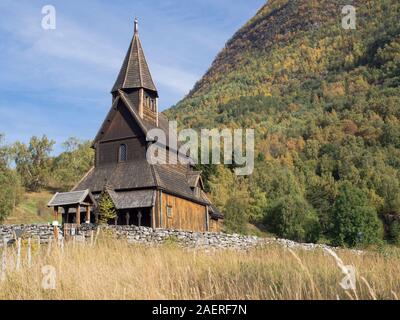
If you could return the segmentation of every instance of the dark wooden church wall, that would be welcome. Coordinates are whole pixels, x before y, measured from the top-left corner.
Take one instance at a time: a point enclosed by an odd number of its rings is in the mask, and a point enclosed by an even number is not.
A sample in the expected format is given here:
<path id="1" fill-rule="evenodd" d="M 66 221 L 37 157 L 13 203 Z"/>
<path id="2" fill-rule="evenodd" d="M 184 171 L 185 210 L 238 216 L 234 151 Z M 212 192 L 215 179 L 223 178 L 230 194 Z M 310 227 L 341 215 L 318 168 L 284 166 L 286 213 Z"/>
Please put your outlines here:
<path id="1" fill-rule="evenodd" d="M 143 134 L 141 130 L 136 122 L 133 118 L 126 106 L 121 102 L 117 105 L 117 112 L 112 120 L 109 125 L 101 140 L 104 141 L 130 137 L 134 137 L 143 136 Z"/>
<path id="2" fill-rule="evenodd" d="M 127 161 L 134 161 L 140 159 L 144 159 L 146 155 L 146 148 L 143 143 L 142 138 L 131 138 L 122 140 L 107 142 L 100 143 L 98 147 L 99 149 L 98 165 L 102 165 L 114 163 L 117 163 L 119 159 L 119 148 L 121 144 L 125 144 L 127 147 Z"/>
<path id="3" fill-rule="evenodd" d="M 138 125 L 134 120 L 124 104 L 120 103 L 117 107 L 117 112 L 98 145 L 96 152 L 97 165 L 102 165 L 114 163 L 117 163 L 119 159 L 119 149 L 121 144 L 126 144 L 127 148 L 127 161 L 133 161 L 137 159 L 142 159 L 146 156 L 145 138 L 141 130 Z"/>

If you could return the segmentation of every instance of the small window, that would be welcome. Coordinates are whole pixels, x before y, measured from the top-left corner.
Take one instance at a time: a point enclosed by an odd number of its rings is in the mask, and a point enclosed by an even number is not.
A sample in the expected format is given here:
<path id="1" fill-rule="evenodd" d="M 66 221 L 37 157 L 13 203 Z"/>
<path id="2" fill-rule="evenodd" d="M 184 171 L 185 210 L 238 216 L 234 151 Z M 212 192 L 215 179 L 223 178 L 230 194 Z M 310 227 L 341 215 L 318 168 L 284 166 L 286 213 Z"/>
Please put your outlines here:
<path id="1" fill-rule="evenodd" d="M 173 209 L 172 206 L 167 206 L 167 216 L 168 218 L 172 218 L 173 213 Z"/>
<path id="2" fill-rule="evenodd" d="M 127 148 L 126 144 L 121 144 L 119 148 L 119 162 L 123 162 L 127 161 Z"/>

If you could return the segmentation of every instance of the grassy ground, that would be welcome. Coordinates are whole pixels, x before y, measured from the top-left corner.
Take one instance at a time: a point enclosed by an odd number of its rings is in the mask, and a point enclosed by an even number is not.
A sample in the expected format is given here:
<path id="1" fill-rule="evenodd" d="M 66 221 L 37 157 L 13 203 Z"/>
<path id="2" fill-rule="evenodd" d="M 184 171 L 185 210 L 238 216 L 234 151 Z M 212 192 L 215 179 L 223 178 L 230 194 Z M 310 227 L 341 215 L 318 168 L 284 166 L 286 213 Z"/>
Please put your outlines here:
<path id="1" fill-rule="evenodd" d="M 43 223 L 47 223 L 53 220 L 51 212 L 51 209 L 47 208 L 47 204 L 52 197 L 53 193 L 46 191 L 38 193 L 25 193 L 21 202 L 16 208 L 12 214 L 5 220 L 4 224 L 20 224 Z"/>
<path id="2" fill-rule="evenodd" d="M 0 283 L 0 299 L 212 299 L 378 299 L 397 299 L 400 295 L 400 276 L 398 270 L 400 263 L 399 250 L 388 253 L 367 252 L 363 256 L 346 250 L 338 252 L 345 265 L 353 265 L 356 269 L 357 290 L 345 290 L 339 285 L 344 276 L 333 258 L 321 251 L 308 252 L 299 250 L 293 251 L 276 246 L 271 246 L 246 252 L 215 251 L 211 252 L 185 250 L 171 245 L 155 248 L 128 245 L 127 242 L 114 240 L 106 237 L 97 242 L 95 246 L 68 243 L 63 250 L 53 249 L 50 253 L 45 246 L 34 248 L 31 268 L 26 265 L 26 247 L 22 251 L 22 265 L 19 271 L 15 271 L 15 256 L 12 249 L 8 248 L 8 274 L 6 280 Z M 46 265 L 54 266 L 56 273 L 56 290 L 43 290 L 42 285 L 43 279 L 42 268 Z"/>

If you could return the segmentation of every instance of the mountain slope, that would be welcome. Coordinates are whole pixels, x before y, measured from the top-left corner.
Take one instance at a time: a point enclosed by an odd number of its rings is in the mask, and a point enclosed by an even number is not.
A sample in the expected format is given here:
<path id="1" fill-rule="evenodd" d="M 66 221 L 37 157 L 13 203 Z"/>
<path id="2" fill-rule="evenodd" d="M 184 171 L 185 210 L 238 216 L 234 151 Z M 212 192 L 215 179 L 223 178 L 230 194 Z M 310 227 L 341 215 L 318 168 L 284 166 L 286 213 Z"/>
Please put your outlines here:
<path id="1" fill-rule="evenodd" d="M 395 238 L 394 222 L 400 215 L 400 88 L 400 4 L 394 0 L 351 1 L 357 10 L 357 30 L 344 30 L 341 23 L 343 7 L 348 1 L 275 0 L 269 2 L 241 29 L 228 42 L 209 70 L 182 101 L 166 112 L 168 117 L 177 119 L 181 125 L 197 128 L 224 127 L 256 128 L 257 169 L 252 176 L 244 179 L 234 177 L 227 168 L 214 168 L 206 171 L 214 199 L 221 209 L 226 209 L 233 197 L 242 199 L 247 216 L 252 221 L 265 221 L 276 201 L 293 194 L 311 207 L 305 211 L 316 211 L 324 237 L 331 237 L 332 225 L 331 208 L 337 199 L 343 185 L 350 184 L 367 195 L 369 205 L 385 223 L 387 239 Z"/>

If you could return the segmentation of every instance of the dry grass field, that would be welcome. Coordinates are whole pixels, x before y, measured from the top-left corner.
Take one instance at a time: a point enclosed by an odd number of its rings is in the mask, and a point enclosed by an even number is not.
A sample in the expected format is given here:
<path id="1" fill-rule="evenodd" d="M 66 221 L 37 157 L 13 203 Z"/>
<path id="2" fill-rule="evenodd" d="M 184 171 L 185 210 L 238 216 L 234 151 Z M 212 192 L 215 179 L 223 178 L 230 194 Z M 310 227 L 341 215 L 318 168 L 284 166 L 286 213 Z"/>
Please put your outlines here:
<path id="1" fill-rule="evenodd" d="M 94 246 L 69 243 L 65 245 L 63 250 L 54 246 L 50 252 L 46 246 L 32 246 L 32 265 L 27 267 L 26 246 L 22 249 L 20 270 L 15 269 L 16 256 L 15 249 L 9 247 L 7 251 L 7 277 L 0 284 L 0 299 L 132 299 L 291 299 L 397 299 L 400 295 L 400 277 L 399 272 L 400 256 L 397 250 L 387 253 L 367 252 L 361 255 L 344 250 L 337 253 L 346 265 L 353 265 L 357 271 L 357 289 L 345 291 L 339 284 L 344 276 L 333 258 L 322 251 L 307 252 L 299 250 L 293 251 L 276 246 L 270 246 L 246 252 L 219 251 L 211 252 L 188 250 L 177 247 L 174 243 L 160 247 L 146 247 L 129 245 L 125 242 L 104 237 L 99 239 Z M 56 269 L 56 290 L 46 290 L 42 288 L 43 277 L 42 268 L 48 264 Z"/>

